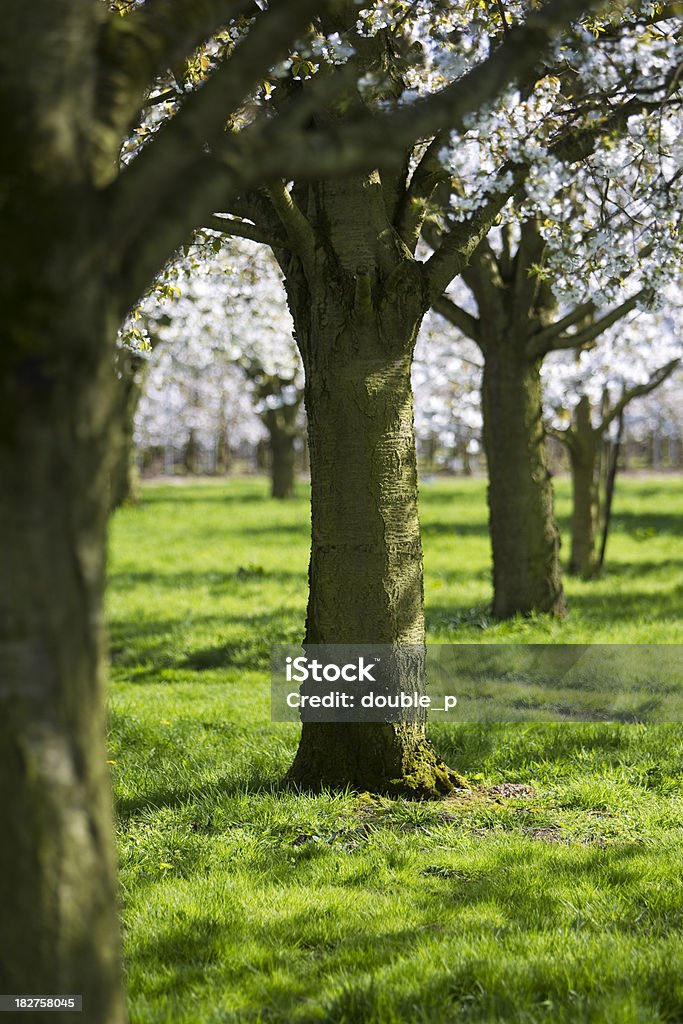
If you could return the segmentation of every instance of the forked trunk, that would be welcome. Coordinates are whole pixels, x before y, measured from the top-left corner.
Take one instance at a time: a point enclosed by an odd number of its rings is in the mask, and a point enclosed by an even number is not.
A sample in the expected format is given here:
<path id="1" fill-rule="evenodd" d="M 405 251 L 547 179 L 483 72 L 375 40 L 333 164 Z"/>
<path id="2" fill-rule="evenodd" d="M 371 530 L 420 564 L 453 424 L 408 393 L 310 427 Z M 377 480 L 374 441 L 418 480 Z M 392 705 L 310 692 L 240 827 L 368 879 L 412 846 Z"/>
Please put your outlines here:
<path id="1" fill-rule="evenodd" d="M 489 477 L 488 497 L 493 560 L 493 615 L 501 619 L 538 612 L 561 616 L 565 611 L 559 556 L 560 541 L 553 508 L 553 493 L 545 449 L 542 410 L 540 363 L 527 361 L 511 344 L 487 345 L 482 387 L 483 430 Z"/>

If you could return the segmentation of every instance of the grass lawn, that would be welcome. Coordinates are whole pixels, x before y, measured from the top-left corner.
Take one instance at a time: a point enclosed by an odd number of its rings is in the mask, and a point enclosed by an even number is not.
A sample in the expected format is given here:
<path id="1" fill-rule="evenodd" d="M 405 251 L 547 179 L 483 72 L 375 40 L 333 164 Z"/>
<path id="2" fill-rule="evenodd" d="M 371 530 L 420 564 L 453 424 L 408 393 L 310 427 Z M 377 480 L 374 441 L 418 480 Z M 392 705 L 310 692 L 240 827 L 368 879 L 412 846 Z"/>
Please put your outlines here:
<path id="1" fill-rule="evenodd" d="M 228 483 L 145 487 L 141 505 L 119 511 L 112 526 L 108 604 L 112 652 L 110 759 L 117 804 L 128 980 L 133 1024 L 208 1024 L 212 1022 L 328 1022 L 332 1024 L 438 1024 L 449 1022 L 683 1023 L 683 725 L 434 725 L 430 734 L 443 757 L 469 780 L 472 789 L 436 805 L 349 794 L 298 796 L 277 789 L 296 747 L 297 726 L 269 723 L 270 643 L 300 641 L 305 610 L 309 515 L 306 495 L 284 505 L 269 502 L 265 480 L 236 480 Z M 571 614 L 561 625 L 540 619 L 492 625 L 485 610 L 490 594 L 484 484 L 480 481 L 442 481 L 421 488 L 430 642 L 682 643 L 683 478 L 619 480 L 607 573 L 596 583 L 567 582 Z M 558 510 L 566 536 L 569 488 L 558 482 Z"/>

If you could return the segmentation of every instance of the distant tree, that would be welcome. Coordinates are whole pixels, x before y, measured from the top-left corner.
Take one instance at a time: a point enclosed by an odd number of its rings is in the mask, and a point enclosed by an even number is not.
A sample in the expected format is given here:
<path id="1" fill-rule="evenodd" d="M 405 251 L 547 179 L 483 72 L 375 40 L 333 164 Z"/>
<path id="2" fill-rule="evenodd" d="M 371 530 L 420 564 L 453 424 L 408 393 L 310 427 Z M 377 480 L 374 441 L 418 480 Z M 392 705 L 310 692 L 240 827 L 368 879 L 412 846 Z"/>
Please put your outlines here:
<path id="1" fill-rule="evenodd" d="M 475 303 L 474 312 L 463 309 L 448 292 L 434 301 L 434 309 L 480 347 L 484 363 L 482 386 L 483 434 L 490 481 L 488 495 L 493 557 L 493 614 L 500 618 L 537 611 L 561 616 L 565 610 L 551 482 L 544 442 L 541 366 L 548 353 L 560 349 L 581 349 L 635 309 L 651 305 L 680 264 L 680 94 L 673 95 L 667 84 L 670 68 L 662 63 L 660 45 L 676 47 L 677 26 L 673 22 L 658 29 L 656 45 L 650 40 L 628 50 L 636 63 L 606 68 L 588 63 L 579 83 L 573 57 L 545 80 L 543 89 L 520 104 L 527 112 L 496 110 L 488 122 L 475 124 L 453 149 L 452 165 L 468 203 L 473 188 L 499 165 L 509 150 L 529 154 L 534 166 L 500 216 L 499 225 L 479 243 L 461 277 Z M 654 87 L 644 108 L 625 99 L 628 116 L 611 124 L 602 142 L 580 155 L 576 136 L 554 150 L 543 147 L 543 138 L 556 121 L 555 105 L 581 105 L 583 95 L 595 98 L 608 82 L 618 96 L 629 94 L 638 60 L 647 70 Z M 427 240 L 439 246 L 462 233 L 462 200 L 451 200 L 451 206 L 424 227 Z M 537 128 L 520 138 L 520 122 Z M 659 69 L 660 91 L 654 86 Z"/>
<path id="2" fill-rule="evenodd" d="M 466 475 L 470 474 L 472 461 L 481 450 L 481 416 L 480 395 L 482 364 L 481 356 L 475 344 L 459 337 L 442 317 L 430 312 L 425 317 L 417 341 L 412 373 L 415 402 L 415 424 L 418 452 L 422 451 L 426 468 L 456 470 Z"/>
<path id="3" fill-rule="evenodd" d="M 178 294 L 174 301 L 159 304 L 159 289 L 153 289 L 123 330 L 130 343 L 153 348 L 148 387 L 137 416 L 139 440 L 147 444 L 162 444 L 164 436 L 179 446 L 178 432 L 193 437 L 202 449 L 222 450 L 243 440 L 256 444 L 263 435 L 253 427 L 255 416 L 262 422 L 268 439 L 272 497 L 283 499 L 294 496 L 296 443 L 303 435 L 303 376 L 300 358 L 292 338 L 292 327 L 279 268 L 266 249 L 248 241 L 234 238 L 222 251 L 220 240 L 213 236 L 200 242 L 189 254 L 164 272 L 165 289 Z"/>
<path id="4" fill-rule="evenodd" d="M 550 359 L 546 365 L 547 395 L 550 422 L 546 429 L 565 445 L 569 456 L 572 482 L 571 548 L 569 562 L 569 571 L 589 580 L 600 569 L 608 531 L 611 496 L 617 463 L 615 456 L 611 467 L 604 465 L 605 439 L 615 424 L 622 420 L 630 403 L 660 387 L 676 370 L 683 356 L 681 337 L 680 309 L 666 307 L 659 315 L 640 314 L 611 329 L 597 347 L 576 353 L 572 359 L 567 354 Z M 603 538 L 599 545 L 600 526 Z"/>

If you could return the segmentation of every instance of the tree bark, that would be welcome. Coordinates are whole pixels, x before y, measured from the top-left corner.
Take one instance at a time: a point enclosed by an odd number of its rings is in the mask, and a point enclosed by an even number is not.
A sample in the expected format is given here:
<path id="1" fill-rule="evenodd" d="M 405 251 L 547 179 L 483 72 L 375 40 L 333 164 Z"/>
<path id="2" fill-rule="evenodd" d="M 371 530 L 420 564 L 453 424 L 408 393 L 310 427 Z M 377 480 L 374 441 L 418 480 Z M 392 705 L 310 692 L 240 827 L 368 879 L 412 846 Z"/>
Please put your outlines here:
<path id="1" fill-rule="evenodd" d="M 488 499 L 493 561 L 493 615 L 500 619 L 539 612 L 562 616 L 565 612 L 559 557 L 560 539 L 554 516 L 552 484 L 547 462 L 542 414 L 540 361 L 530 361 L 520 353 L 520 347 L 502 339 L 488 341 L 484 348 L 485 359 L 482 387 L 483 435 L 489 475 Z"/>
<path id="2" fill-rule="evenodd" d="M 116 354 L 115 364 L 117 372 L 120 398 L 120 429 L 118 450 L 115 454 L 111 478 L 111 509 L 115 510 L 124 504 L 137 502 L 139 495 L 139 475 L 136 464 L 135 431 L 135 417 L 142 392 L 146 365 L 144 358 L 137 354 L 128 350 L 119 350 Z"/>
<path id="3" fill-rule="evenodd" d="M 270 453 L 271 495 L 274 499 L 287 500 L 294 498 L 295 494 L 296 466 L 296 456 L 295 443 L 297 435 L 296 422 L 299 406 L 299 404 L 267 410 L 263 417 L 264 423 L 268 431 Z"/>
<path id="4" fill-rule="evenodd" d="M 123 1001 L 112 812 L 104 730 L 103 693 L 104 678 L 102 598 L 112 445 L 109 426 L 117 395 L 113 364 L 113 324 L 103 326 L 91 288 L 90 302 L 80 293 L 77 319 L 72 314 L 76 301 L 60 305 L 48 291 L 25 295 L 26 302 L 3 301 L 5 358 L 0 377 L 3 410 L 0 451 L 0 783 L 4 835 L 0 848 L 0 903 L 4 925 L 0 931 L 0 990 L 5 993 L 82 994 L 84 1018 L 97 1024 L 120 1024 L 127 1018 Z M 108 335 L 95 358 L 91 337 Z M 32 1020 L 52 1021 L 53 1013 L 36 1012 Z M 36 291 L 44 279 L 35 274 Z"/>
<path id="5" fill-rule="evenodd" d="M 287 266 L 287 291 L 306 374 L 305 392 L 312 488 L 312 534 L 305 644 L 425 644 L 422 552 L 419 527 L 416 460 L 410 373 L 413 347 L 423 310 L 421 288 L 407 266 L 391 280 L 371 280 L 374 275 L 352 272 L 345 265 L 348 252 L 342 244 L 336 252 L 319 246 L 313 267 L 305 274 L 298 264 Z M 306 788 L 339 787 L 431 797 L 450 791 L 456 778 L 426 741 L 424 721 L 389 723 L 304 723 L 298 752 L 288 775 L 289 782 Z M 353 246 L 354 205 L 349 203 L 345 234 Z"/>
<path id="6" fill-rule="evenodd" d="M 201 470 L 201 453 L 196 438 L 194 429 L 190 428 L 184 451 L 183 460 L 183 465 L 187 474 L 192 475 L 198 475 Z"/>
<path id="7" fill-rule="evenodd" d="M 599 497 L 597 467 L 599 435 L 593 428 L 590 419 L 590 406 L 588 398 L 584 396 L 575 410 L 572 428 L 567 437 L 567 445 L 570 461 L 572 485 L 571 547 L 569 568 L 572 573 L 589 580 L 595 573 L 597 567 L 596 546 L 596 535 L 599 511 Z"/>

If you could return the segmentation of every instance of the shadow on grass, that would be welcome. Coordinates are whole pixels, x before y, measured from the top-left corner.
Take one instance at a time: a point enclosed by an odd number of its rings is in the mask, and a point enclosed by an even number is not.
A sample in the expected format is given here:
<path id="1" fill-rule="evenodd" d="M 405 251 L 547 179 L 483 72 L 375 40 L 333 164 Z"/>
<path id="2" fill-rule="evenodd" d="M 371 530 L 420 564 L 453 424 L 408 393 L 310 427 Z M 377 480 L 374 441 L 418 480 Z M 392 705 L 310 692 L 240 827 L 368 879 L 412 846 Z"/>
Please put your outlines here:
<path id="1" fill-rule="evenodd" d="M 257 562 L 250 562 L 230 572 L 223 572 L 214 570 L 198 571 L 187 570 L 182 572 L 150 571 L 143 572 L 135 570 L 114 572 L 109 577 L 109 584 L 112 588 L 125 591 L 137 586 L 153 585 L 160 588 L 173 590 L 199 588 L 207 586 L 216 592 L 236 590 L 243 584 L 259 581 L 277 586 L 296 579 L 304 588 L 306 579 L 305 570 L 299 572 L 281 569 L 271 571 L 266 569 Z"/>
<path id="2" fill-rule="evenodd" d="M 115 802 L 116 817 L 123 823 L 147 811 L 167 808 L 176 809 L 196 802 L 199 812 L 203 813 L 207 803 L 217 805 L 222 798 L 247 795 L 253 796 L 283 793 L 286 789 L 281 779 L 274 778 L 271 769 L 256 765 L 249 765 L 249 773 L 246 779 L 242 773 L 237 777 L 227 776 L 223 779 L 211 783 L 205 782 L 183 786 L 173 789 L 166 786 L 144 794 L 117 798 Z"/>
<path id="3" fill-rule="evenodd" d="M 137 509 L 143 509 L 147 506 L 155 505 L 184 506 L 211 503 L 223 505 L 240 505 L 257 504 L 262 506 L 270 504 L 275 508 L 280 506 L 270 495 L 266 486 L 261 490 L 256 483 L 245 492 L 230 490 L 228 481 L 210 485 L 190 484 L 153 485 L 149 488 L 144 488 L 138 504 L 125 507 L 126 512 L 133 512 Z M 157 485 L 160 493 L 155 493 Z"/>
<path id="4" fill-rule="evenodd" d="M 659 561 L 650 560 L 628 561 L 610 561 L 608 556 L 604 569 L 597 578 L 596 582 L 603 580 L 618 580 L 619 578 L 632 579 L 646 578 L 650 574 L 665 573 L 669 575 L 673 572 L 679 572 L 678 579 L 683 578 L 683 559 L 664 557 Z"/>
<path id="5" fill-rule="evenodd" d="M 165 669 L 185 669 L 195 672 L 224 668 L 250 671 L 269 670 L 271 662 L 271 645 L 276 644 L 299 644 L 303 635 L 303 612 L 299 609 L 291 611 L 286 609 L 262 614 L 194 616 L 188 621 L 183 619 L 112 623 L 110 657 L 112 665 L 118 669 L 134 669 L 133 678 L 126 681 L 133 683 L 148 682 Z M 183 642 L 186 636 L 207 634 L 229 635 L 215 644 L 188 650 Z"/>
<path id="6" fill-rule="evenodd" d="M 593 624 L 609 626 L 621 621 L 630 622 L 640 619 L 663 619 L 673 616 L 680 617 L 683 606 L 683 587 L 672 582 L 671 588 L 654 591 L 645 591 L 634 589 L 620 589 L 618 595 L 585 591 L 572 594 L 569 600 L 569 611 L 575 610 Z"/>
<path id="7" fill-rule="evenodd" d="M 485 764 L 495 773 L 504 773 L 508 781 L 528 781 L 534 774 L 536 764 L 561 764 L 573 763 L 589 751 L 592 759 L 604 765 L 617 765 L 622 759 L 634 740 L 630 725 L 621 723 L 563 723 L 521 723 L 429 724 L 428 729 L 430 738 L 441 757 L 453 768 L 466 777 L 470 773 L 480 771 Z M 665 723 L 655 726 L 665 738 L 668 734 L 678 743 L 681 738 L 681 730 L 677 723 Z"/>
<path id="8" fill-rule="evenodd" d="M 670 574 L 670 563 L 647 563 L 644 572 L 637 572 L 637 563 L 627 563 L 625 570 L 620 566 L 608 566 L 604 577 L 567 596 L 569 615 L 575 612 L 585 618 L 595 628 L 608 627 L 620 622 L 628 623 L 640 619 L 667 618 L 680 615 L 683 608 L 683 586 L 677 583 L 677 578 L 667 579 L 665 584 L 658 584 L 658 590 L 639 590 L 635 584 L 643 582 L 649 574 L 656 575 L 659 570 Z M 491 617 L 489 604 L 481 604 L 473 607 L 466 604 L 435 602 L 433 592 L 427 587 L 426 621 L 428 630 L 453 630 L 455 643 L 458 628 L 476 626 L 483 630 L 501 623 Z M 605 578 L 616 582 L 620 579 L 624 581 L 617 594 L 605 591 L 601 585 Z M 465 578 L 480 580 L 480 574 L 473 574 Z M 625 581 L 634 581 L 632 586 Z"/>
<path id="9" fill-rule="evenodd" d="M 639 531 L 654 531 L 653 538 L 658 534 L 670 534 L 676 536 L 683 536 L 683 517 L 678 513 L 633 511 L 621 510 L 614 514 L 611 525 L 611 530 L 617 533 L 635 534 L 643 537 L 644 542 L 648 539 L 646 535 Z M 649 495 L 651 501 L 654 495 Z"/>
<path id="10" fill-rule="evenodd" d="M 288 1021 L 363 1024 L 457 1020 L 465 1013 L 468 1020 L 513 1020 L 525 1005 L 532 1013 L 525 1020 L 547 1019 L 543 1001 L 558 1003 L 571 1014 L 572 988 L 587 983 L 601 993 L 606 986 L 628 992 L 633 964 L 610 962 L 607 981 L 580 958 L 569 973 L 564 956 L 519 957 L 520 944 L 538 933 L 559 932 L 568 956 L 591 940 L 601 944 L 609 932 L 617 939 L 625 932 L 646 933 L 635 908 L 599 926 L 578 894 L 568 903 L 568 887 L 600 877 L 602 885 L 619 887 L 638 878 L 642 850 L 632 845 L 613 846 L 608 851 L 584 848 L 567 859 L 566 851 L 544 848 L 543 857 L 548 873 L 545 884 L 529 884 L 529 859 L 535 851 L 497 847 L 474 874 L 458 871 L 408 886 L 410 924 L 391 928 L 380 914 L 364 912 L 360 926 L 356 914 L 341 915 L 330 888 L 346 893 L 350 907 L 369 882 L 365 874 L 329 879 L 315 906 L 298 907 L 302 885 L 318 883 L 316 850 L 296 855 L 293 870 L 291 845 L 269 850 L 268 865 L 262 867 L 259 886 L 266 902 L 271 891 L 276 899 L 268 912 L 241 904 L 237 892 L 232 905 L 217 912 L 193 907 L 185 922 L 152 933 L 132 952 L 133 996 L 140 976 L 142 993 L 173 1000 L 184 1015 L 194 1012 L 201 1021 L 213 991 L 229 991 L 234 1010 L 221 1009 L 221 1020 L 236 1022 Z M 471 934 L 474 929 L 482 945 L 497 948 L 497 955 L 479 959 L 471 952 Z M 425 869 L 441 855 L 425 851 Z M 386 983 L 391 971 L 396 985 Z M 281 898 L 290 887 L 289 900 Z"/>

